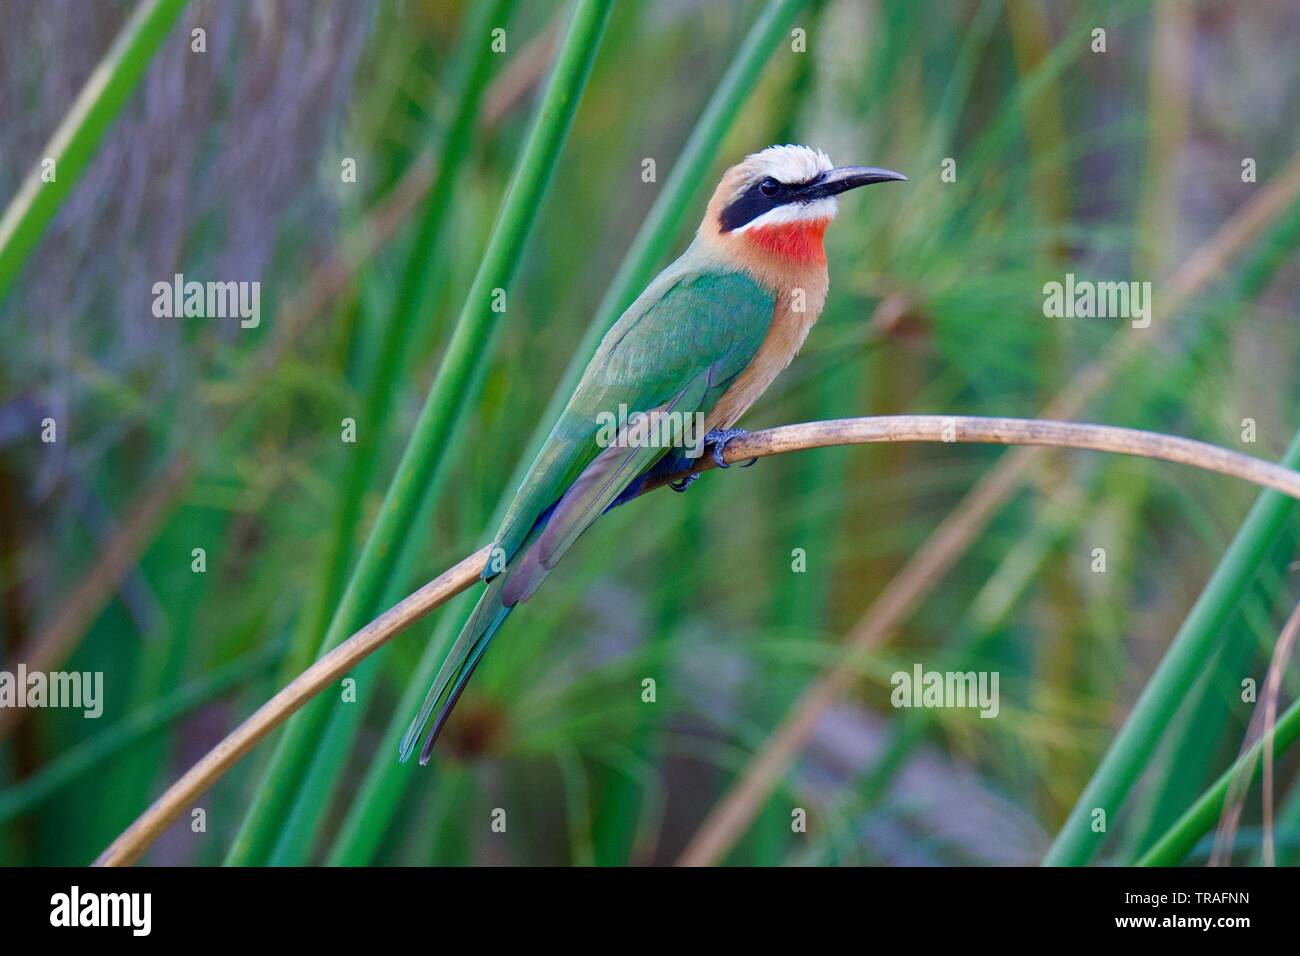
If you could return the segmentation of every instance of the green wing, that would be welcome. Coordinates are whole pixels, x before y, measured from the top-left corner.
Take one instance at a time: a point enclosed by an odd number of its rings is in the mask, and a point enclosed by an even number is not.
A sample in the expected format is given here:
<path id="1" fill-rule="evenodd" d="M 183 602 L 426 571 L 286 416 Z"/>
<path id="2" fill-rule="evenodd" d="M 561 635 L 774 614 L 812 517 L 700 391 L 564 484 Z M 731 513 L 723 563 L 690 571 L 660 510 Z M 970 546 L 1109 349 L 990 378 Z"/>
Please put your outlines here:
<path id="1" fill-rule="evenodd" d="M 567 493 L 603 452 L 596 440 L 602 412 L 616 414 L 623 404 L 629 413 L 671 407 L 674 411 L 707 413 L 756 354 L 768 330 L 774 310 L 775 298 L 744 273 L 694 269 L 679 262 L 658 277 L 609 331 L 517 493 L 495 541 L 509 563 L 541 515 Z M 586 478 L 602 482 L 592 492 L 592 501 L 603 500 L 619 481 L 618 492 L 668 450 L 663 448 L 605 459 L 608 468 Z"/>

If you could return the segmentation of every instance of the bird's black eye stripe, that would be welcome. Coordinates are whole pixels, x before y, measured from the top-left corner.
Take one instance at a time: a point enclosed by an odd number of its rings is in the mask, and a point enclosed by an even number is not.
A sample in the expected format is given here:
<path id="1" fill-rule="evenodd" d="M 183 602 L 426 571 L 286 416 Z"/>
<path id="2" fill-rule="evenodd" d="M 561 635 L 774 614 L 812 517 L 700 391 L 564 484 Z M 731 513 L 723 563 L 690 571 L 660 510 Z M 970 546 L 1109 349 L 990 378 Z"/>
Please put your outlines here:
<path id="1" fill-rule="evenodd" d="M 740 227 L 778 206 L 793 202 L 809 201 L 801 197 L 801 190 L 817 182 L 817 176 L 805 183 L 786 184 L 768 176 L 750 185 L 722 211 L 720 218 L 721 231 L 725 233 Z"/>
<path id="2" fill-rule="evenodd" d="M 721 231 L 725 233 L 740 227 L 774 208 L 791 200 L 793 194 L 788 187 L 771 177 L 766 177 L 750 185 L 722 211 L 720 218 Z"/>

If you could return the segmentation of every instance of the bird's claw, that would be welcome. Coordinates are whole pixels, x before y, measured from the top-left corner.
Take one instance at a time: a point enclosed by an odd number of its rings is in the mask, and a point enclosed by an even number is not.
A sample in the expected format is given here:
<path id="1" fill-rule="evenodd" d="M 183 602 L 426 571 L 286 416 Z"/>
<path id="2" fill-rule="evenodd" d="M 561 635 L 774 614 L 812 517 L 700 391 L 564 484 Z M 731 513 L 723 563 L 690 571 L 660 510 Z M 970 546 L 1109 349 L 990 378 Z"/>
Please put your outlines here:
<path id="1" fill-rule="evenodd" d="M 687 475 L 680 479 L 668 483 L 670 488 L 674 491 L 680 493 L 684 493 L 694 481 L 700 477 L 698 473 L 693 473 Z"/>
<path id="2" fill-rule="evenodd" d="M 716 429 L 708 433 L 705 437 L 705 442 L 713 444 L 712 459 L 717 467 L 725 469 L 731 466 L 723 460 L 723 454 L 728 443 L 735 439 L 749 435 L 745 429 L 732 428 L 723 430 Z M 758 459 L 754 457 L 740 467 L 751 467 Z"/>
<path id="3" fill-rule="evenodd" d="M 711 457 L 716 466 L 724 469 L 731 466 L 722 457 L 728 443 L 737 438 L 743 437 L 749 433 L 742 429 L 716 429 L 709 432 L 705 437 L 705 445 L 712 445 Z M 675 491 L 681 493 L 686 491 L 692 483 L 700 477 L 699 472 L 692 472 L 676 480 L 669 481 L 668 485 Z M 757 461 L 756 456 L 740 466 L 749 467 Z"/>

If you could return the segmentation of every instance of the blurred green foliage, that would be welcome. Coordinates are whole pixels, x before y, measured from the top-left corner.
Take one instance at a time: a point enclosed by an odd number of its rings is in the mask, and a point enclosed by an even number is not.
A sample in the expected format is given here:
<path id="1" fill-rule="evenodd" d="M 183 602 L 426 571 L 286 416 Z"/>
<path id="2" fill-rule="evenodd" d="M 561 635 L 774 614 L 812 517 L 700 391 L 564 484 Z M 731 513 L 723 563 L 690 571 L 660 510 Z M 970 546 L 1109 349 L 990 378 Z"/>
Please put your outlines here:
<path id="1" fill-rule="evenodd" d="M 178 455 L 192 463 L 142 552 L 82 629 L 63 668 L 104 671 L 105 716 L 38 710 L 0 740 L 0 863 L 79 864 L 92 859 L 157 793 L 311 658 L 337 610 L 464 308 L 574 6 L 560 2 L 500 4 L 506 50 L 483 61 L 466 44 L 494 15 L 464 0 L 318 4 L 188 6 L 0 303 L 0 635 L 5 669 L 43 633 Z M 567 138 L 508 287 L 508 305 L 465 384 L 463 414 L 437 450 L 438 488 L 394 541 L 379 606 L 387 606 L 485 541 L 576 355 L 626 292 L 615 279 L 662 267 L 688 240 L 725 165 L 776 140 L 815 144 L 841 163 L 882 164 L 909 174 L 908 187 L 847 196 L 828 236 L 831 300 L 801 355 L 742 425 L 906 412 L 1032 416 L 1115 337 L 1138 334 L 1121 320 L 1045 318 L 1042 285 L 1065 276 L 1151 281 L 1159 304 L 1169 275 L 1300 152 L 1299 12 L 1284 5 L 817 0 L 807 3 L 615 3 Z M 398 639 L 358 682 L 357 702 L 323 694 L 333 764 L 294 840 L 246 860 L 406 863 L 669 863 L 876 595 L 1003 451 L 965 446 L 874 446 L 811 451 L 704 477 L 685 496 L 654 494 L 606 516 L 501 635 L 460 704 L 433 767 L 396 769 L 396 734 L 473 597 L 467 594 Z M 1040 860 L 1243 522 L 1257 492 L 1226 479 L 1146 461 L 1061 454 L 1005 507 L 892 643 L 878 651 L 728 859 L 736 863 L 1008 863 Z M 1298 212 L 1291 206 L 1186 307 L 1085 413 L 1092 420 L 1181 434 L 1278 460 L 1300 425 Z M 1147 852 L 1236 758 L 1255 706 L 1241 701 L 1242 679 L 1262 680 L 1281 625 L 1300 595 L 1294 571 L 1300 524 L 1292 508 L 1258 552 L 1165 729 L 1148 726 L 1150 754 L 1099 858 L 1127 863 Z M 0 0 L 0 76 L 0 193 L 8 203 L 133 9 L 109 2 L 75 24 L 57 4 Z M 160 864 L 222 862 L 264 781 L 271 745 L 260 747 L 204 797 L 205 833 L 180 820 L 146 859 Z M 903 716 L 889 705 L 890 674 L 916 664 L 1000 672 L 1000 718 L 953 710 Z M 152 317 L 150 288 L 174 275 L 262 281 L 262 324 Z M 1294 754 L 1279 761 L 1277 841 L 1282 862 L 1300 860 L 1300 796 Z M 720 85 L 768 10 L 779 36 L 730 95 Z M 1235 860 L 1258 860 L 1258 789 L 1248 801 Z M 729 109 L 703 146 L 693 136 L 721 99 Z M 325 270 L 342 271 L 327 297 L 306 295 Z M 808 833 L 791 833 L 791 808 L 808 809 Z M 59 422 L 58 443 L 39 441 L 45 416 Z M 339 441 L 342 419 L 357 419 L 358 443 Z M 432 156 L 416 201 L 399 201 Z M 648 216 L 661 245 L 635 245 Z M 279 796 L 301 803 L 301 771 Z M 496 807 L 508 809 L 506 834 L 489 828 Z M 1259 182 L 1243 182 L 1242 159 L 1254 159 Z M 392 238 L 367 243 L 388 215 Z"/>

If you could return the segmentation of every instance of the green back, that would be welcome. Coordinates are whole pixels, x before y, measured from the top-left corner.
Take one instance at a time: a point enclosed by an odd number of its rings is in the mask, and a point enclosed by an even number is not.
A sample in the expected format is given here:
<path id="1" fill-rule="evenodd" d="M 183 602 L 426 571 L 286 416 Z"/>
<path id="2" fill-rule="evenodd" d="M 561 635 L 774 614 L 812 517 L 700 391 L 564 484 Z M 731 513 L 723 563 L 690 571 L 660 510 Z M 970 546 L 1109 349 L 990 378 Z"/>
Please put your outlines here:
<path id="1" fill-rule="evenodd" d="M 691 265 L 691 250 L 657 277 L 605 336 L 574 393 L 520 487 L 495 542 L 509 562 L 540 515 L 560 498 L 602 450 L 597 443 L 601 412 L 616 414 L 623 404 L 629 413 L 658 408 L 684 392 L 699 397 L 689 409 L 678 406 L 673 410 L 708 412 L 757 352 L 770 326 L 776 298 L 742 271 L 723 272 Z M 702 375 L 701 388 L 689 388 Z"/>

